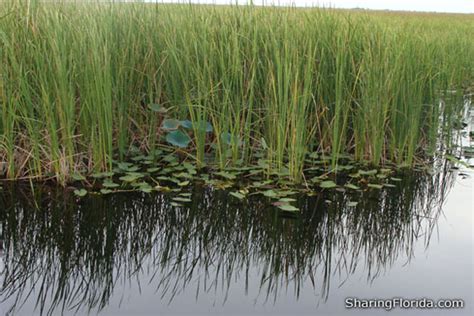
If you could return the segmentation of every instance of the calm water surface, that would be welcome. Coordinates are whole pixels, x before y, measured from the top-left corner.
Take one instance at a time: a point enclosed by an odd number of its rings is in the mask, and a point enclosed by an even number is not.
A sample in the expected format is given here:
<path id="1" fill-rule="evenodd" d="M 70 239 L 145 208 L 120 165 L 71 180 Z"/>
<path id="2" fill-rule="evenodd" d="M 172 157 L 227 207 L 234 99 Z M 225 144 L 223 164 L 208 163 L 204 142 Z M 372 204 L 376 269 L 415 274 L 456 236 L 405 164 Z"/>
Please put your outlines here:
<path id="1" fill-rule="evenodd" d="M 27 186 L 5 187 L 0 200 L 0 234 L 1 239 L 0 270 L 0 313 L 15 315 L 66 314 L 133 315 L 206 314 L 309 315 L 387 314 L 382 310 L 346 310 L 344 302 L 346 297 L 371 298 L 462 298 L 467 307 L 456 310 L 392 310 L 389 315 L 473 315 L 473 173 L 458 170 L 452 171 L 442 166 L 438 175 L 408 175 L 394 188 L 355 193 L 333 191 L 311 197 L 299 197 L 297 204 L 302 211 L 301 215 L 293 216 L 278 213 L 265 199 L 253 198 L 247 202 L 238 201 L 224 192 L 196 186 L 191 190 L 193 202 L 187 207 L 172 207 L 170 195 L 151 195 L 133 194 L 89 197 L 78 202 L 71 193 L 45 188 L 32 190 Z M 349 201 L 358 201 L 357 206 L 348 206 Z"/>

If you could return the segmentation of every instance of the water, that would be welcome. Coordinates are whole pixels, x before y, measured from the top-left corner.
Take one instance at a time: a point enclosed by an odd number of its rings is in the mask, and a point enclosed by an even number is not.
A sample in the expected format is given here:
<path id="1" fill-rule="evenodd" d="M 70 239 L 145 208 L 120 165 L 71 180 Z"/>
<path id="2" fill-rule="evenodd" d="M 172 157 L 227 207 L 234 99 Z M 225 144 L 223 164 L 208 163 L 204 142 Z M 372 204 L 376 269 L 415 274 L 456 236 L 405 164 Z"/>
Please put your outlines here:
<path id="1" fill-rule="evenodd" d="M 28 186 L 5 187 L 0 200 L 0 220 L 2 251 L 0 262 L 0 312 L 18 315 L 46 314 L 153 315 L 178 314 L 200 315 L 215 314 L 302 315 L 381 314 L 383 310 L 345 310 L 345 297 L 372 298 L 462 298 L 466 306 L 462 309 L 450 310 L 448 314 L 471 315 L 473 299 L 473 189 L 472 172 L 464 170 L 450 170 L 449 164 L 436 167 L 440 172 L 435 175 L 408 174 L 395 188 L 356 193 L 334 191 L 310 197 L 299 197 L 297 205 L 302 211 L 301 215 L 293 216 L 278 213 L 265 199 L 255 198 L 243 203 L 223 192 L 197 186 L 191 190 L 193 203 L 186 208 L 172 207 L 168 195 L 120 194 L 102 197 L 94 196 L 78 201 L 73 194 L 47 187 L 32 189 Z M 390 315 L 434 314 L 447 315 L 447 310 L 393 309 Z M 349 206 L 348 201 L 359 201 L 356 207 Z"/>

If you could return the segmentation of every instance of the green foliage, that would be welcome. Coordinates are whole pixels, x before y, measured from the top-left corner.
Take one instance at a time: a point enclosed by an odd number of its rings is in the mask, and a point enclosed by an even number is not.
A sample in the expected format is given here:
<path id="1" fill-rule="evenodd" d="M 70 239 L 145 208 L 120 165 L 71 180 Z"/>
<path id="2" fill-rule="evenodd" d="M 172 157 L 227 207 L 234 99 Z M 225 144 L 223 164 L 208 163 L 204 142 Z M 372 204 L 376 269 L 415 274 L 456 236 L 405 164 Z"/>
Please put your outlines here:
<path id="1" fill-rule="evenodd" d="M 474 21 L 473 15 L 450 15 L 352 12 L 339 10 L 244 6 L 216 6 L 148 4 L 39 3 L 30 11 L 19 1 L 5 1 L 0 4 L 0 112 L 0 152 L 1 172 L 10 178 L 55 176 L 60 183 L 77 178 L 77 170 L 85 170 L 89 173 L 111 172 L 113 158 L 123 161 L 132 146 L 138 146 L 153 158 L 148 163 L 161 159 L 156 149 L 167 143 L 186 151 L 198 167 L 211 163 L 223 170 L 230 166 L 244 165 L 263 159 L 267 166 L 256 171 L 268 179 L 273 175 L 287 175 L 290 182 L 301 182 L 308 152 L 314 164 L 336 166 L 345 153 L 373 165 L 384 165 L 390 162 L 409 166 L 435 152 L 439 133 L 448 146 L 452 139 L 452 128 L 462 112 L 463 87 L 472 86 L 474 67 L 474 43 L 471 37 Z"/>

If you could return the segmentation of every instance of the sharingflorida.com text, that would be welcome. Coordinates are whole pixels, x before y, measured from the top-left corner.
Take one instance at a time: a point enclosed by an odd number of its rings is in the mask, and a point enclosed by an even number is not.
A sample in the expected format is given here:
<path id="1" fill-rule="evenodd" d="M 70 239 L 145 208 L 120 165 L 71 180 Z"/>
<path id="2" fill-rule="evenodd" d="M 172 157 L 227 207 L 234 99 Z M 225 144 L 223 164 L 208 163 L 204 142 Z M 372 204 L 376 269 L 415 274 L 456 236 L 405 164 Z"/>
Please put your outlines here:
<path id="1" fill-rule="evenodd" d="M 461 299 L 440 299 L 436 300 L 428 298 L 420 298 L 412 299 L 402 298 L 379 299 L 372 298 L 372 299 L 349 297 L 345 299 L 345 307 L 348 309 L 384 309 L 388 311 L 396 308 L 407 309 L 456 309 L 464 307 L 464 301 Z"/>

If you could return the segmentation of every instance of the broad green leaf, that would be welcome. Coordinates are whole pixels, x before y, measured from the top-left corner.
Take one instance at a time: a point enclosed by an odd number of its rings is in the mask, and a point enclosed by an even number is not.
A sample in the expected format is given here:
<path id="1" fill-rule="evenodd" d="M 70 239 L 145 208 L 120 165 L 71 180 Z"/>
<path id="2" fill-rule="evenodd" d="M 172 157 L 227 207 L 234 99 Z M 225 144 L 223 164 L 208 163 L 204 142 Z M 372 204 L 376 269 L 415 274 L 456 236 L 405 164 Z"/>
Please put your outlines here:
<path id="1" fill-rule="evenodd" d="M 236 175 L 235 174 L 224 171 L 219 171 L 221 172 L 217 172 L 214 174 L 225 178 L 231 180 L 236 179 Z"/>
<path id="2" fill-rule="evenodd" d="M 111 177 L 115 175 L 115 173 L 113 172 L 99 172 L 101 173 L 96 173 L 92 174 L 92 177 L 97 178 L 102 178 Z"/>
<path id="3" fill-rule="evenodd" d="M 184 120 L 179 122 L 182 124 L 180 125 L 187 129 L 192 129 L 193 127 L 193 125 L 191 121 L 189 120 Z"/>
<path id="4" fill-rule="evenodd" d="M 367 186 L 371 188 L 378 189 L 382 189 L 383 187 L 383 186 L 379 184 L 375 184 L 369 183 Z"/>
<path id="5" fill-rule="evenodd" d="M 346 186 L 344 187 L 355 190 L 359 190 L 361 188 L 353 184 L 349 183 L 348 183 L 344 185 Z"/>
<path id="6" fill-rule="evenodd" d="M 171 200 L 178 202 L 191 202 L 192 200 L 190 198 L 182 197 L 175 197 Z"/>
<path id="7" fill-rule="evenodd" d="M 322 182 L 318 185 L 322 188 L 329 189 L 329 188 L 333 188 L 337 187 L 337 184 L 331 180 L 327 180 Z"/>
<path id="8" fill-rule="evenodd" d="M 180 122 L 183 127 L 190 130 L 195 128 L 197 130 L 209 133 L 213 131 L 213 127 L 212 127 L 211 123 L 202 121 L 195 122 L 193 126 L 193 123 L 189 120 L 185 120 Z"/>
<path id="9" fill-rule="evenodd" d="M 116 188 L 120 186 L 119 184 L 113 182 L 113 181 L 107 180 L 109 181 L 104 181 L 102 184 L 103 187 L 108 188 Z"/>
<path id="10" fill-rule="evenodd" d="M 148 108 L 154 112 L 161 113 L 166 113 L 167 111 L 167 109 L 159 104 L 153 103 L 155 104 L 150 104 L 149 103 Z"/>
<path id="11" fill-rule="evenodd" d="M 128 182 L 133 182 L 137 180 L 142 177 L 143 177 L 143 175 L 133 174 L 128 174 L 119 178 L 121 181 Z"/>
<path id="12" fill-rule="evenodd" d="M 239 199 L 240 200 L 244 199 L 245 197 L 246 196 L 238 192 L 230 192 L 229 194 Z"/>
<path id="13" fill-rule="evenodd" d="M 282 204 L 277 206 L 278 208 L 285 211 L 289 211 L 293 212 L 295 211 L 299 211 L 299 209 L 289 204 Z"/>
<path id="14" fill-rule="evenodd" d="M 161 128 L 165 130 L 174 130 L 178 129 L 181 124 L 181 121 L 174 119 L 164 119 L 162 123 Z"/>
<path id="15" fill-rule="evenodd" d="M 366 171 L 363 170 L 359 170 L 359 174 L 362 175 L 373 175 L 377 174 L 377 170 L 375 169 Z"/>
<path id="16" fill-rule="evenodd" d="M 74 190 L 73 192 L 76 196 L 81 197 L 82 197 L 86 196 L 88 192 L 84 189 L 80 189 L 78 190 Z"/>
<path id="17" fill-rule="evenodd" d="M 140 186 L 139 189 L 139 191 L 146 193 L 151 193 L 153 189 L 152 188 L 151 186 Z"/>
<path id="18" fill-rule="evenodd" d="M 278 194 L 273 190 L 265 190 L 267 191 L 263 191 L 262 193 L 264 196 L 274 198 L 278 196 Z"/>
<path id="19" fill-rule="evenodd" d="M 166 141 L 171 144 L 177 147 L 183 148 L 187 147 L 191 140 L 189 136 L 185 133 L 179 130 L 176 130 L 171 132 L 166 135 Z"/>
<path id="20" fill-rule="evenodd" d="M 86 180 L 85 176 L 82 175 L 77 173 L 75 173 L 72 175 L 72 179 L 76 181 L 84 181 Z"/>
<path id="21" fill-rule="evenodd" d="M 225 144 L 230 145 L 235 144 L 239 146 L 241 145 L 241 141 L 239 137 L 236 135 L 232 135 L 231 133 L 227 132 L 222 132 L 220 138 L 221 136 L 221 139 Z"/>
<path id="22" fill-rule="evenodd" d="M 354 201 L 351 201 L 346 204 L 350 207 L 354 207 L 357 206 L 358 202 Z"/>

